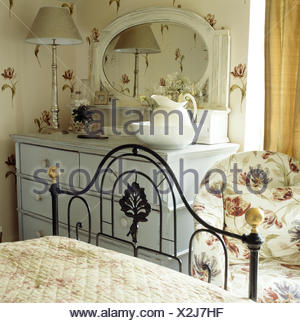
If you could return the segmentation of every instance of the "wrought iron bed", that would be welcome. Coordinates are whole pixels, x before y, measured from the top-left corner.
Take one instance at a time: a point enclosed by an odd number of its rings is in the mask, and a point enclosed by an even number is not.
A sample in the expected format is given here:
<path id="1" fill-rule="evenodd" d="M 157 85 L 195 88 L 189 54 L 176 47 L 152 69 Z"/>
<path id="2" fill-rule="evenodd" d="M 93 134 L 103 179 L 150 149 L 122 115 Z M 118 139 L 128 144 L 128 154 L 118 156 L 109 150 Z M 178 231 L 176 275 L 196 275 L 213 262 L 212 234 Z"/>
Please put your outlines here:
<path id="1" fill-rule="evenodd" d="M 212 226 L 201 219 L 194 211 L 185 197 L 173 171 L 165 161 L 159 154 L 148 148 L 140 145 L 132 144 L 127 144 L 115 148 L 105 155 L 98 167 L 93 177 L 84 189 L 78 191 L 61 189 L 59 183 L 59 169 L 55 166 L 50 167 L 48 173 L 51 178 L 52 182 L 50 189 L 52 201 L 52 227 L 53 235 L 59 235 L 59 225 L 58 202 L 59 196 L 65 194 L 71 196 L 68 205 L 68 236 L 71 237 L 71 205 L 74 200 L 79 199 L 86 207 L 88 219 L 88 242 L 91 243 L 91 225 L 92 221 L 90 207 L 83 195 L 91 189 L 97 180 L 100 180 L 99 193 L 100 202 L 99 231 L 96 236 L 96 245 L 99 246 L 99 240 L 100 236 L 119 241 L 132 247 L 134 257 L 138 257 L 140 251 L 142 250 L 170 258 L 177 261 L 180 273 L 182 270 L 182 262 L 177 253 L 177 233 L 175 189 L 177 190 L 184 205 L 193 218 L 203 226 L 203 228 L 194 232 L 190 238 L 189 243 L 189 255 L 188 260 L 189 274 L 191 275 L 192 250 L 193 240 L 198 233 L 207 232 L 214 235 L 222 245 L 224 252 L 225 261 L 224 282 L 224 289 L 227 289 L 228 258 L 226 246 L 222 237 L 223 235 L 232 237 L 240 240 L 247 244 L 250 252 L 249 293 L 249 298 L 255 301 L 257 300 L 257 287 L 259 252 L 263 240 L 257 231 L 257 227 L 262 221 L 261 213 L 259 209 L 251 208 L 246 214 L 246 220 L 252 227 L 251 233 L 247 235 L 240 235 L 219 229 Z M 151 184 L 155 193 L 157 194 L 159 210 L 159 246 L 157 249 L 144 246 L 139 243 L 139 222 L 147 222 L 152 210 L 144 189 L 138 182 L 138 178 L 142 178 Z M 171 253 L 164 252 L 162 245 L 164 239 L 162 235 L 163 219 L 163 204 L 162 193 L 159 189 L 163 182 L 167 186 L 173 206 L 174 229 L 173 250 Z M 114 232 L 114 219 L 115 209 L 116 187 L 118 183 L 125 176 L 133 177 L 132 182 L 127 184 L 127 188 L 122 196 L 118 201 L 122 212 L 128 217 L 132 219 L 132 223 L 127 236 L 131 235 L 131 241 L 126 240 L 116 236 Z M 161 180 L 157 185 L 149 175 L 142 171 L 134 169 L 127 170 L 116 175 L 112 169 L 112 165 L 122 158 L 132 158 L 149 162 L 157 168 L 162 176 Z M 112 173 L 116 176 L 110 193 L 111 209 L 111 236 L 104 232 L 103 225 L 105 222 L 103 218 L 103 199 L 108 197 L 104 189 L 104 182 L 108 173 Z M 76 239 L 79 239 L 79 231 L 82 227 L 82 222 L 77 222 L 75 227 L 76 235 Z M 207 265 L 202 268 L 208 271 L 208 283 L 211 279 L 211 269 Z"/>

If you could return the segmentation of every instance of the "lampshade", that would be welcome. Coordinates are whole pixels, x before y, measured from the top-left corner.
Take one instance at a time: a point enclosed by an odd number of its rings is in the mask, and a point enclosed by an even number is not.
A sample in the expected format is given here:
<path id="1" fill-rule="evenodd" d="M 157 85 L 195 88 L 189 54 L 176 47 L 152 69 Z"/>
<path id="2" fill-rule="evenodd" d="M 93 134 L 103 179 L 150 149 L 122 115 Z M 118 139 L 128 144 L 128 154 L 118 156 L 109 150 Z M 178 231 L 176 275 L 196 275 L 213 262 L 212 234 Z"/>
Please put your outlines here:
<path id="1" fill-rule="evenodd" d="M 150 25 L 146 24 L 138 25 L 127 29 L 121 33 L 117 42 L 114 48 L 114 51 L 122 53 L 130 53 L 147 54 L 152 53 L 152 54 L 161 52 L 160 48 L 151 29 Z"/>
<path id="2" fill-rule="evenodd" d="M 73 45 L 82 43 L 82 39 L 78 30 L 68 10 L 64 8 L 54 7 L 41 7 L 33 23 L 30 31 L 26 39 L 27 42 L 35 44 L 46 45 L 53 44 L 53 39 L 57 45 Z"/>

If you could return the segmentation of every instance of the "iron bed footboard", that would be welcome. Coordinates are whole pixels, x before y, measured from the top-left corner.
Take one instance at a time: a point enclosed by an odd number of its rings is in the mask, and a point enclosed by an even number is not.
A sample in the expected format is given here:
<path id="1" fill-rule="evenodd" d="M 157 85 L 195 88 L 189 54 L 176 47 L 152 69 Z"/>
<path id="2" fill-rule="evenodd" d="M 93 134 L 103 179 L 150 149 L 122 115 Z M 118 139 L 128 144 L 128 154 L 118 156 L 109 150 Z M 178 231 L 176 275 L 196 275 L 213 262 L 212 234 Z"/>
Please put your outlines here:
<path id="1" fill-rule="evenodd" d="M 261 221 L 259 209 L 249 209 L 245 219 L 252 227 L 251 233 L 246 235 L 240 235 L 217 228 L 207 223 L 196 214 L 185 197 L 174 173 L 170 167 L 160 155 L 147 147 L 135 144 L 126 144 L 113 149 L 104 156 L 91 180 L 84 189 L 78 191 L 61 189 L 58 180 L 59 177 L 58 170 L 55 166 L 50 167 L 49 171 L 49 175 L 52 179 L 52 184 L 50 190 L 52 201 L 52 227 L 53 235 L 59 235 L 58 197 L 63 194 L 72 196 L 68 203 L 68 236 L 71 237 L 71 205 L 73 201 L 78 199 L 86 206 L 88 217 L 88 242 L 91 242 L 91 214 L 89 205 L 82 195 L 88 192 L 100 178 L 99 194 L 100 202 L 100 224 L 99 231 L 96 236 L 96 243 L 98 246 L 98 241 L 100 236 L 117 240 L 132 246 L 134 256 L 137 257 L 140 250 L 151 252 L 176 260 L 178 264 L 179 271 L 182 271 L 182 263 L 177 252 L 177 231 L 176 200 L 173 185 L 174 185 L 185 207 L 197 222 L 205 228 L 195 231 L 192 235 L 189 242 L 189 274 L 191 274 L 192 246 L 194 237 L 199 233 L 203 232 L 207 232 L 214 235 L 222 245 L 224 251 L 225 263 L 225 267 L 224 288 L 227 289 L 228 262 L 227 249 L 222 237 L 223 235 L 238 239 L 247 244 L 250 251 L 249 293 L 249 298 L 255 301 L 257 300 L 257 286 L 259 254 L 260 247 L 263 241 L 256 228 Z M 146 195 L 145 190 L 138 182 L 138 178 L 142 178 L 151 184 L 158 200 L 159 226 L 159 245 L 156 249 L 143 246 L 138 243 L 138 236 L 139 222 L 147 222 L 152 209 Z M 127 183 L 127 187 L 123 195 L 118 201 L 122 212 L 128 217 L 132 219 L 132 223 L 127 236 L 131 235 L 131 241 L 126 240 L 116 236 L 114 230 L 114 214 L 116 199 L 116 189 L 117 185 L 124 176 L 135 177 L 131 183 Z M 164 252 L 163 247 L 163 206 L 162 192 L 159 189 L 163 182 L 166 184 L 170 195 L 173 206 L 173 245 L 173 252 Z M 134 169 L 128 170 L 116 175 L 112 169 L 112 165 L 123 158 L 131 158 L 149 162 L 157 168 L 163 179 L 157 185 L 145 172 Z M 104 184 L 108 173 L 114 174 L 115 180 L 112 186 L 112 190 L 109 195 L 111 202 L 111 235 L 106 234 L 103 229 L 103 198 L 108 196 L 104 189 Z M 77 222 L 75 227 L 76 231 L 76 238 L 79 239 L 79 231 L 82 227 L 82 222 Z M 208 280 L 210 283 L 211 275 L 209 266 L 204 266 L 203 269 L 208 271 Z"/>

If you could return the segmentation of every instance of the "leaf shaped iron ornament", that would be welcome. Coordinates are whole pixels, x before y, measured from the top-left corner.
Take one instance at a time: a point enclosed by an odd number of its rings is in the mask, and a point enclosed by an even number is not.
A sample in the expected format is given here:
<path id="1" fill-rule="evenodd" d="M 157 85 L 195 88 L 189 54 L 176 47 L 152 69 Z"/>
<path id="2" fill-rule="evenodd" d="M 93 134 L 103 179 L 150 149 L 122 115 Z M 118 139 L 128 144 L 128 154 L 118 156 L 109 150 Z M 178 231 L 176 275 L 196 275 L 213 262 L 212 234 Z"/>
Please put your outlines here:
<path id="1" fill-rule="evenodd" d="M 133 182 L 132 185 L 128 184 L 123 197 L 118 201 L 121 207 L 121 211 L 123 211 L 127 217 L 133 218 L 133 221 L 128 233 L 127 236 L 132 235 L 132 240 L 135 244 L 137 242 L 138 222 L 148 222 L 147 217 L 151 211 L 151 206 L 148 202 L 144 190 L 137 182 Z"/>

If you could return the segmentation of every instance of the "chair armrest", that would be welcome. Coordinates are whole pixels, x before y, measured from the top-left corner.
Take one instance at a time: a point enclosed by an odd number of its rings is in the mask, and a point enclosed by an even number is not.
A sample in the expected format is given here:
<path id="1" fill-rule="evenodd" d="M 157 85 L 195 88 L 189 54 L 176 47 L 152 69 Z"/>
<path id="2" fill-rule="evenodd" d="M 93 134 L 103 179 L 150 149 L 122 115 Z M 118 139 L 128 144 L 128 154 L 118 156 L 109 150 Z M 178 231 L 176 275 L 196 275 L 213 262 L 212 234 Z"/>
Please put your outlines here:
<path id="1" fill-rule="evenodd" d="M 192 271 L 192 275 L 197 278 L 208 282 L 210 274 L 211 276 L 211 281 L 210 282 L 218 286 L 222 287 L 226 286 L 224 277 L 225 275 L 225 262 L 224 249 L 222 244 L 216 236 L 207 232 L 201 232 L 196 234 L 192 247 L 193 252 L 191 261 Z M 222 195 L 210 194 L 203 185 L 200 191 L 195 198 L 193 206 L 194 211 L 206 222 L 215 227 L 223 230 L 224 224 L 223 201 Z M 195 220 L 195 231 L 205 228 Z M 224 237 L 218 236 L 222 239 Z"/>
<path id="2" fill-rule="evenodd" d="M 193 207 L 194 211 L 206 222 L 211 225 L 217 228 L 222 229 L 224 228 L 224 219 L 223 196 L 220 194 L 218 195 L 207 192 L 206 187 L 202 186 L 199 193 L 196 196 L 194 200 Z M 202 224 L 201 226 L 195 219 L 195 230 L 203 228 Z"/>

